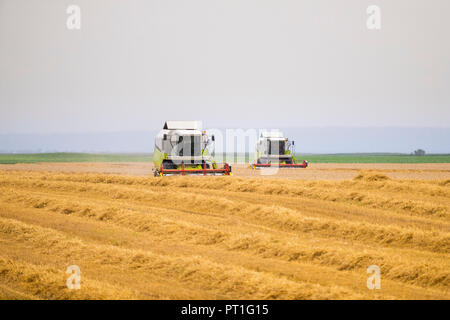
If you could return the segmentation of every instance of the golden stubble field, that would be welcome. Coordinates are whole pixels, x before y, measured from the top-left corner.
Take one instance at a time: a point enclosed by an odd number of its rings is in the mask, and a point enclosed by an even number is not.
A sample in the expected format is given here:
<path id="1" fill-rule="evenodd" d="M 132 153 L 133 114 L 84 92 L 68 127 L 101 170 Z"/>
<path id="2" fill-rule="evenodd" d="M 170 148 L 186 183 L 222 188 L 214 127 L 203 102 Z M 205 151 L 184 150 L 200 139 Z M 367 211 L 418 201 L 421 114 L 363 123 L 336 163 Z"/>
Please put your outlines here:
<path id="1" fill-rule="evenodd" d="M 0 297 L 26 299 L 363 299 L 450 299 L 450 182 L 448 165 L 322 165 L 294 172 L 262 177 L 244 167 L 237 166 L 233 177 L 152 177 L 144 164 L 42 164 L 0 166 Z M 368 290 L 366 268 L 375 264 L 381 268 L 381 290 Z M 81 269 L 81 290 L 68 290 L 66 268 L 75 264 Z"/>

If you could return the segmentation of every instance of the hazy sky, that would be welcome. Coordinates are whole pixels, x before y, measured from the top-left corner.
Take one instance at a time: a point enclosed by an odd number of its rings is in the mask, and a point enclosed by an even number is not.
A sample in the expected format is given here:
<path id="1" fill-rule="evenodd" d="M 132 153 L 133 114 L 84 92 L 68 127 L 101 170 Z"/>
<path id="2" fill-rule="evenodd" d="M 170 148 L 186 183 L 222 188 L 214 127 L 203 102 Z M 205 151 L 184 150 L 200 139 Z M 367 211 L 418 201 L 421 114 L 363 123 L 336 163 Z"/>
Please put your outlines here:
<path id="1" fill-rule="evenodd" d="M 160 129 L 165 119 L 199 119 L 210 127 L 236 127 L 375 126 L 410 126 L 449 127 L 450 120 L 450 0 L 343 0 L 159 0 L 84 0 L 0 0 L 0 133 L 40 133 L 118 131 Z M 381 8 L 381 31 L 368 30 L 366 8 L 374 3 Z M 71 3 L 81 7 L 81 30 L 68 30 L 66 9 Z"/>

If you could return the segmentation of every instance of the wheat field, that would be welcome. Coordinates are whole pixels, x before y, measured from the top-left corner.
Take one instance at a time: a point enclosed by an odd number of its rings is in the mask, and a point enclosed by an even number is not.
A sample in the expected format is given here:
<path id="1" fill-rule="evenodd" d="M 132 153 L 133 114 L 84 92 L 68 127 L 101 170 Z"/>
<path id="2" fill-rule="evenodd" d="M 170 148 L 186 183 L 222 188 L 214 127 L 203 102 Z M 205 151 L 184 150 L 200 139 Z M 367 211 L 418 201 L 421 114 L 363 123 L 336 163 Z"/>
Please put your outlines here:
<path id="1" fill-rule="evenodd" d="M 391 178 L 381 172 L 360 170 L 353 179 L 335 180 L 308 180 L 247 177 L 167 177 L 131 176 L 114 174 L 0 170 L 0 297 L 4 299 L 450 299 L 450 179 L 419 180 Z M 66 268 L 75 264 L 81 269 L 81 290 L 69 290 L 66 286 Z M 369 290 L 366 285 L 367 269 L 372 264 L 381 268 L 381 289 Z"/>

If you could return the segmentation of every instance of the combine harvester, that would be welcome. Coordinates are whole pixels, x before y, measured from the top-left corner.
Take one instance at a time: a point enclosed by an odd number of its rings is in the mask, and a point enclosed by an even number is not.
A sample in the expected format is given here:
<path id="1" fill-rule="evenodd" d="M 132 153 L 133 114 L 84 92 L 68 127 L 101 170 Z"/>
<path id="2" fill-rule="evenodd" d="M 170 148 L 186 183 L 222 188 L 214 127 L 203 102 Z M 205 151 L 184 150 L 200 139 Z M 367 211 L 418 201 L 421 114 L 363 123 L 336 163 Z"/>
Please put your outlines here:
<path id="1" fill-rule="evenodd" d="M 155 176 L 175 175 L 231 175 L 231 167 L 226 163 L 220 169 L 211 156 L 208 148 L 214 144 L 214 136 L 208 138 L 206 131 L 202 131 L 202 125 L 200 121 L 166 121 L 162 130 L 158 134 L 155 139 L 155 147 L 153 155 L 153 161 L 155 166 L 154 173 Z"/>
<path id="2" fill-rule="evenodd" d="M 301 163 L 297 163 L 294 156 L 295 152 L 295 141 L 289 142 L 288 139 L 283 137 L 283 133 L 279 131 L 262 131 L 256 145 L 257 158 L 256 163 L 252 164 L 253 169 L 270 167 L 291 168 L 306 168 L 309 163 L 305 160 Z"/>

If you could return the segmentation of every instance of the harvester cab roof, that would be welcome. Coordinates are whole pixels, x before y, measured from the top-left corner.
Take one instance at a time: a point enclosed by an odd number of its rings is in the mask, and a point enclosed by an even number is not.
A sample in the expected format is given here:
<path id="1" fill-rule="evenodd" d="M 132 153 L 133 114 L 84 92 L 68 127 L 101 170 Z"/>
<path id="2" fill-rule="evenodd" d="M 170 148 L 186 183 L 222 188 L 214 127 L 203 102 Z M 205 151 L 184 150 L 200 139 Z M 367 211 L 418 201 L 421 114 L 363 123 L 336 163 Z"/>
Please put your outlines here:
<path id="1" fill-rule="evenodd" d="M 168 130 L 197 130 L 201 131 L 202 129 L 202 122 L 200 121 L 166 121 L 163 127 L 163 129 Z"/>

